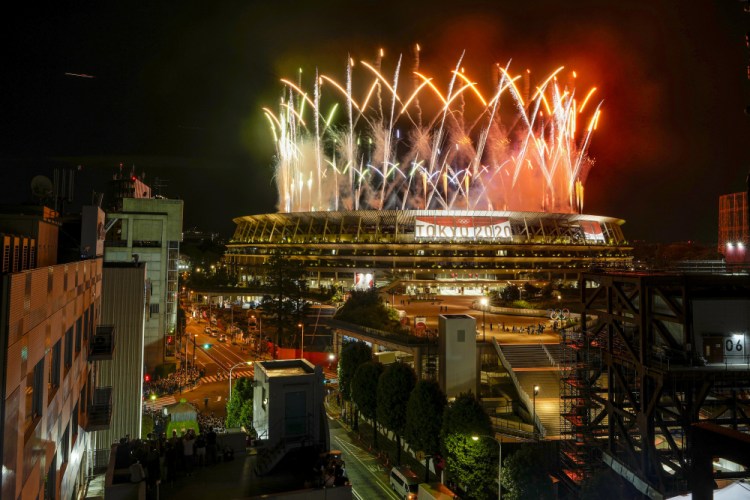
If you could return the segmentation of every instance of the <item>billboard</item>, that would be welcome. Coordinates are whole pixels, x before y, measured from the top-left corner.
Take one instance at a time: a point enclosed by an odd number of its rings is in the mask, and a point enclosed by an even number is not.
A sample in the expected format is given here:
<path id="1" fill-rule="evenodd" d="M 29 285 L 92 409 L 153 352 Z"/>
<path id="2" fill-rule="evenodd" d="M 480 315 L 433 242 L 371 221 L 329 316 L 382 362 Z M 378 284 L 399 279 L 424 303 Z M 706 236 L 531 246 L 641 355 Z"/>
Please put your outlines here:
<path id="1" fill-rule="evenodd" d="M 580 221 L 579 224 L 580 227 L 583 232 L 585 240 L 590 241 L 596 241 L 605 242 L 605 238 L 600 224 L 599 222 L 591 221 Z"/>
<path id="2" fill-rule="evenodd" d="M 415 220 L 415 239 L 462 239 L 483 240 L 508 239 L 512 238 L 512 231 L 510 222 L 507 218 L 474 216 L 460 215 L 462 216 L 417 216 Z"/>
<path id="3" fill-rule="evenodd" d="M 356 272 L 354 275 L 354 284 L 353 288 L 356 290 L 368 290 L 374 286 L 374 276 L 372 272 Z"/>

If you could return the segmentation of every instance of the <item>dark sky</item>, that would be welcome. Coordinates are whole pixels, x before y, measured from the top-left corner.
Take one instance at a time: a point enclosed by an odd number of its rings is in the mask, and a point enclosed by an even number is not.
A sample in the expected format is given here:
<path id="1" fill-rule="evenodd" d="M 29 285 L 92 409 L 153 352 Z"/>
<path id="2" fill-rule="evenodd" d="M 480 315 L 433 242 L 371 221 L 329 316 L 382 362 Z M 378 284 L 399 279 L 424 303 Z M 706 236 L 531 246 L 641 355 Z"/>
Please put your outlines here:
<path id="1" fill-rule="evenodd" d="M 187 0 L 167 2 L 65 2 L 37 11 L 17 12 L 5 19 L 6 55 L 3 62 L 0 148 L 2 201 L 21 201 L 27 197 L 30 177 L 56 166 L 80 166 L 77 196 L 87 203 L 92 189 L 100 190 L 121 163 L 164 183 L 163 194 L 185 199 L 185 225 L 231 234 L 234 216 L 275 211 L 272 139 L 261 106 L 273 107 L 281 94 L 280 77 L 294 77 L 300 65 L 311 75 L 317 67 L 342 79 L 347 54 L 372 62 L 379 47 L 386 49 L 386 64 L 418 42 L 422 48 L 422 65 L 435 74 L 448 74 L 464 49 L 471 76 L 489 83 L 493 63 L 513 60 L 511 68 L 546 73 L 561 65 L 577 70 L 586 87 L 597 86 L 604 101 L 602 119 L 589 152 L 597 161 L 586 182 L 586 213 L 623 217 L 626 237 L 654 242 L 688 240 L 716 242 L 718 195 L 743 190 L 750 165 L 750 119 L 743 111 L 750 102 L 745 35 L 750 29 L 750 18 L 738 1 L 602 1 L 448 2 L 434 1 L 204 2 Z M 96 78 L 66 77 L 65 72 L 92 75 Z"/>

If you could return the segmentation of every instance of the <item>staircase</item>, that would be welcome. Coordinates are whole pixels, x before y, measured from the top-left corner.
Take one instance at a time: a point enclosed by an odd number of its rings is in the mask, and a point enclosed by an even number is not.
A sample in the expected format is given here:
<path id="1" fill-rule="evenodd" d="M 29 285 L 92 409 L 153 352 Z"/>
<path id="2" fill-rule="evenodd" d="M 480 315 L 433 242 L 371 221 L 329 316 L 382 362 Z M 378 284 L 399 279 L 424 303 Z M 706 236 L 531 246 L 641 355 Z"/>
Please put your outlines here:
<path id="1" fill-rule="evenodd" d="M 562 350 L 558 344 L 538 344 L 525 344 L 501 345 L 500 349 L 513 370 L 519 386 L 529 397 L 531 405 L 527 403 L 529 414 L 534 412 L 534 398 L 536 401 L 536 415 L 544 428 L 546 437 L 560 436 L 560 377 L 556 365 L 562 357 Z M 535 385 L 539 387 L 537 397 L 533 397 Z"/>

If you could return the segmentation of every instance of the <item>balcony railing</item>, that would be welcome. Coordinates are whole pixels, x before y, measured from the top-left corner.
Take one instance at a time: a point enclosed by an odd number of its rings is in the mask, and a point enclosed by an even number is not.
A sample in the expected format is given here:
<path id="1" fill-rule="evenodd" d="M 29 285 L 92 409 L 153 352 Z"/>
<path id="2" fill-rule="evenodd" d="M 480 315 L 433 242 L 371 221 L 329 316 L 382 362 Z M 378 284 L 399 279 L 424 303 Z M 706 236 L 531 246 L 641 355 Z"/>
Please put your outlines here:
<path id="1" fill-rule="evenodd" d="M 114 326 L 110 325 L 101 325 L 96 327 L 96 330 L 89 340 L 89 350 L 88 359 L 91 361 L 108 360 L 112 360 L 115 343 Z"/>
<path id="2" fill-rule="evenodd" d="M 110 425 L 112 410 L 112 386 L 95 388 L 90 402 L 89 403 L 86 423 L 85 427 L 85 431 L 108 430 Z"/>

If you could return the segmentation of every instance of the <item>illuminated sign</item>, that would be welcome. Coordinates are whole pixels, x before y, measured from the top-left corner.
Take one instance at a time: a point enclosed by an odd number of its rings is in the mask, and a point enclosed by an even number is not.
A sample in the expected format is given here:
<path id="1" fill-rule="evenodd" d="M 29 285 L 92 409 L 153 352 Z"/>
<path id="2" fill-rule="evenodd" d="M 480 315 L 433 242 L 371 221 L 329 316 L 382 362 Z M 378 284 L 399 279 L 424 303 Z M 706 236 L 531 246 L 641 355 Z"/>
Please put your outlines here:
<path id="1" fill-rule="evenodd" d="M 461 216 L 416 216 L 415 233 L 415 239 L 483 239 L 508 239 L 512 238 L 511 224 L 507 218 Z"/>
<path id="2" fill-rule="evenodd" d="M 372 288 L 374 285 L 374 277 L 372 272 L 357 272 L 354 276 L 354 290 L 366 290 Z"/>
<path id="3" fill-rule="evenodd" d="M 579 224 L 580 227 L 583 232 L 585 240 L 590 241 L 596 241 L 605 242 L 605 238 L 600 223 L 593 221 L 580 221 Z"/>

